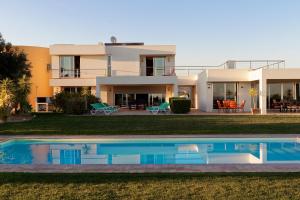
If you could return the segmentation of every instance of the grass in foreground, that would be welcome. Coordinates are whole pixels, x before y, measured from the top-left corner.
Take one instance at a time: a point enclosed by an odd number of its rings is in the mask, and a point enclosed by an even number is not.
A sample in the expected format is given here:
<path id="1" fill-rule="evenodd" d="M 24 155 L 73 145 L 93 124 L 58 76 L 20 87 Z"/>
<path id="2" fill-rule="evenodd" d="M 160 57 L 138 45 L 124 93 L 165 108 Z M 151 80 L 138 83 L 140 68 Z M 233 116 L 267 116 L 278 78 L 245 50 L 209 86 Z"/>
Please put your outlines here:
<path id="1" fill-rule="evenodd" d="M 272 173 L 244 174 L 149 174 L 26 174 L 0 173 L 0 199 L 48 199 L 127 199 L 300 199 L 300 192 L 299 188 L 300 180 L 300 173 L 286 173 L 276 174 Z"/>
<path id="2" fill-rule="evenodd" d="M 282 116 L 278 115 L 256 116 L 235 116 L 229 115 L 201 116 L 173 115 L 169 116 L 165 115 L 149 116 L 68 116 L 60 114 L 38 114 L 32 121 L 13 123 L 0 124 L 0 134 L 68 134 L 72 135 L 81 134 L 103 134 L 107 135 L 120 134 L 182 134 L 243 134 L 247 133 L 266 134 L 300 134 L 300 116 Z"/>

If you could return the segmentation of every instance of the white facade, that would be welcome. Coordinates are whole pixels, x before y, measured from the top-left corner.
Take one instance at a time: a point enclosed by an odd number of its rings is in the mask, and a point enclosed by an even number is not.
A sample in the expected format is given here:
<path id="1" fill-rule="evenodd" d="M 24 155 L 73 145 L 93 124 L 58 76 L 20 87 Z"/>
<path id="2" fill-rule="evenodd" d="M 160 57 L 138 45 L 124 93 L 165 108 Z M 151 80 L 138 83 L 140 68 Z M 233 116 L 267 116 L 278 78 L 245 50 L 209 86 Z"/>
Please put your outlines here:
<path id="1" fill-rule="evenodd" d="M 187 73 L 189 76 L 178 76 L 179 71 L 176 71 L 175 65 L 176 45 L 145 45 L 142 43 L 111 43 L 107 44 L 87 45 L 54 45 L 50 46 L 52 76 L 50 80 L 50 84 L 54 89 L 53 94 L 62 90 L 78 91 L 80 87 L 87 87 L 103 101 L 116 105 L 129 105 L 131 101 L 142 101 L 142 104 L 154 104 L 160 101 L 168 101 L 169 97 L 184 95 L 191 99 L 193 107 L 205 112 L 216 112 L 216 99 L 224 100 L 229 99 L 234 99 L 239 105 L 243 100 L 246 101 L 244 111 L 250 112 L 253 103 L 251 98 L 248 93 L 249 89 L 253 87 L 257 88 L 258 92 L 257 103 L 259 106 L 261 114 L 267 113 L 267 110 L 273 108 L 276 101 L 282 101 L 288 99 L 300 102 L 300 69 L 281 69 L 278 64 L 278 68 L 274 69 L 269 69 L 269 60 L 267 67 L 261 67 L 253 68 L 253 61 L 247 62 L 243 69 L 237 68 L 237 61 L 227 61 L 223 67 L 209 68 L 202 68 L 195 73 Z"/>
<path id="2" fill-rule="evenodd" d="M 198 80 L 197 84 L 199 89 L 197 92 L 198 96 L 198 104 L 201 111 L 210 112 L 214 111 L 214 92 L 215 88 L 218 83 L 221 88 L 223 83 L 226 89 L 226 84 L 235 84 L 236 88 L 236 100 L 239 102 L 246 100 L 245 111 L 250 111 L 251 107 L 251 98 L 248 92 L 251 87 L 257 88 L 258 92 L 258 97 L 259 107 L 261 114 L 266 114 L 268 109 L 272 109 L 272 102 L 269 101 L 272 99 L 272 88 L 278 91 L 278 101 L 286 100 L 284 92 L 290 90 L 290 101 L 299 101 L 299 95 L 300 69 L 265 69 L 261 68 L 256 70 L 234 69 L 211 69 L 205 70 L 198 75 Z M 226 96 L 226 91 L 224 91 L 224 96 Z M 285 87 L 288 87 L 285 91 Z"/>

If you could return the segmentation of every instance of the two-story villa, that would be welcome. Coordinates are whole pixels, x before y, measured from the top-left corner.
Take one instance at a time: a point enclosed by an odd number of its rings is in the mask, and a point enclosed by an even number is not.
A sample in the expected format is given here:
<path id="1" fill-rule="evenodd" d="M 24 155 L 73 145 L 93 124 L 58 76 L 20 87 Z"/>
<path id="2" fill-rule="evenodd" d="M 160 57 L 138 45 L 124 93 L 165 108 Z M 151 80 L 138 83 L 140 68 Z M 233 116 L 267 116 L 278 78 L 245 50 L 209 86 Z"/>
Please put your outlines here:
<path id="1" fill-rule="evenodd" d="M 173 96 L 184 96 L 191 99 L 193 108 L 206 112 L 216 112 L 218 108 L 217 100 L 234 100 L 239 103 L 245 100 L 244 111 L 250 111 L 253 102 L 248 93 L 250 88 L 256 88 L 259 94 L 255 100 L 262 114 L 278 109 L 285 102 L 289 102 L 295 112 L 300 111 L 300 68 L 286 68 L 284 60 L 228 61 L 219 66 L 191 67 L 178 67 L 175 62 L 176 50 L 176 45 L 146 45 L 142 43 L 101 43 L 92 45 L 54 44 L 49 48 L 31 47 L 20 47 L 27 53 L 32 66 L 32 86 L 30 98 L 30 102 L 37 111 L 47 111 L 47 104 L 52 96 L 61 91 L 74 92 L 79 92 L 83 89 L 87 89 L 107 103 L 123 107 L 140 106 L 144 108 L 146 106 L 157 105 Z"/>
<path id="2" fill-rule="evenodd" d="M 196 81 L 196 76 L 190 77 L 177 77 L 175 71 L 175 63 L 176 45 L 145 45 L 142 43 L 101 43 L 96 45 L 54 45 L 50 46 L 52 76 L 50 80 L 50 84 L 54 89 L 54 94 L 61 91 L 79 92 L 83 87 L 87 87 L 103 101 L 113 105 L 118 105 L 124 107 L 128 107 L 133 101 L 137 105 L 155 105 L 167 100 L 173 96 L 178 96 L 178 92 L 182 90 L 188 91 L 188 95 L 192 100 L 195 107 L 196 97 L 195 93 Z"/>

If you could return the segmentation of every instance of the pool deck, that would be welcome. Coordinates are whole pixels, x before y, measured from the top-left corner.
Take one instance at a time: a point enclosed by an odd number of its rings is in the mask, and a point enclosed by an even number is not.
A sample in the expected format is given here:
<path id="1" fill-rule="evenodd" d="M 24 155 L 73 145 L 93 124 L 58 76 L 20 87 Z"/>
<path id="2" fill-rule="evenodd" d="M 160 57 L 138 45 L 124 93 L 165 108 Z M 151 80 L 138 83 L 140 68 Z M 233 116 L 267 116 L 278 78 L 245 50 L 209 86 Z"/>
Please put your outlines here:
<path id="1" fill-rule="evenodd" d="M 300 164 L 218 164 L 198 165 L 194 164 L 162 165 L 129 165 L 125 164 L 121 165 L 102 165 L 104 164 L 84 165 L 24 165 L 2 164 L 0 166 L 0 172 L 18 172 L 41 173 L 93 173 L 91 172 L 100 173 L 191 173 L 214 172 L 300 172 Z M 219 134 L 215 135 L 211 134 L 207 135 L 114 135 L 110 136 L 106 135 L 78 135 L 74 136 L 68 135 L 54 135 L 50 136 L 42 135 L 27 136 L 16 135 L 12 136 L 0 135 L 0 142 L 12 139 L 129 139 L 150 138 L 148 139 L 157 138 L 300 138 L 300 134 L 265 134 L 261 135 L 253 134 L 229 135 Z"/>

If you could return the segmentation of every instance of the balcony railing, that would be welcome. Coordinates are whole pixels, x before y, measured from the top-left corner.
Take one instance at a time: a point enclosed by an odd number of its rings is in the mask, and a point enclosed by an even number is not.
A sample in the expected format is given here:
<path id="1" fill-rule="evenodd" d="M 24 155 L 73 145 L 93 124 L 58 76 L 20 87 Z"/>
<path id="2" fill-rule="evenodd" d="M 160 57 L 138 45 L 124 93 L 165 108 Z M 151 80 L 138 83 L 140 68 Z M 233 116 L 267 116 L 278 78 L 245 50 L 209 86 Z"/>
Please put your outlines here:
<path id="1" fill-rule="evenodd" d="M 196 75 L 200 73 L 204 70 L 211 69 L 246 69 L 250 70 L 265 69 L 284 69 L 285 67 L 285 61 L 283 60 L 237 60 L 239 61 L 234 60 L 230 60 L 220 65 L 212 66 L 177 66 L 175 67 L 175 71 L 177 76 L 185 76 Z"/>
<path id="2" fill-rule="evenodd" d="M 58 73 L 58 76 L 61 78 L 94 78 L 97 76 L 107 76 L 107 70 L 105 69 L 84 69 L 66 70 L 56 69 L 52 69 L 52 75 L 53 77 L 54 73 Z"/>

